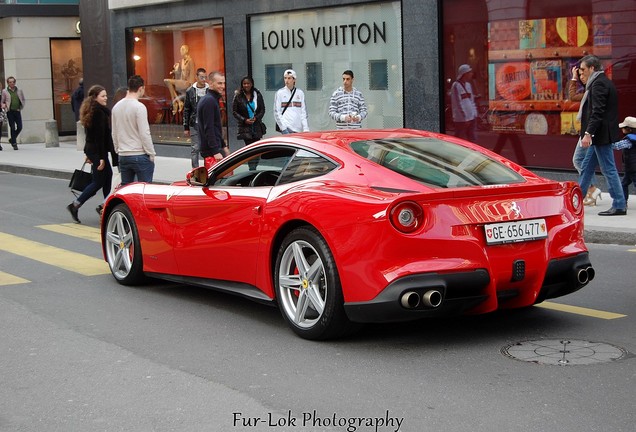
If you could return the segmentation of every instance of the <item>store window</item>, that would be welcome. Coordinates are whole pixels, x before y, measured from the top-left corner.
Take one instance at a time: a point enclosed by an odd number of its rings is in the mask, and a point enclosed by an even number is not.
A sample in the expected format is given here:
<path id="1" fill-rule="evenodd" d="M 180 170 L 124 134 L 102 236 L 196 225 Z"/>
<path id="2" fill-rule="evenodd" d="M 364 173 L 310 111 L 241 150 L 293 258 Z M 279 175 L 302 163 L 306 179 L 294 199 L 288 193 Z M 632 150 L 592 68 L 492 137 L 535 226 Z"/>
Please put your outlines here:
<path id="1" fill-rule="evenodd" d="M 467 64 L 473 69 L 472 87 L 477 99 L 477 143 L 525 166 L 564 169 L 573 169 L 571 161 L 581 124 L 576 120 L 580 102 L 569 98 L 568 87 L 573 84 L 571 70 L 585 54 L 594 54 L 601 58 L 607 75 L 613 80 L 619 91 L 619 119 L 632 114 L 635 91 L 634 78 L 636 74 L 636 47 L 631 43 L 636 35 L 636 29 L 632 24 L 636 19 L 636 3 L 630 0 L 563 0 L 559 2 L 544 0 L 504 0 L 497 2 L 482 0 L 445 0 L 443 4 L 443 61 L 446 92 L 455 80 L 460 65 Z M 452 107 L 447 93 L 445 104 L 445 131 L 450 134 L 455 134 L 452 118 Z M 575 93 L 581 94 L 584 90 L 582 85 L 575 84 Z"/>
<path id="2" fill-rule="evenodd" d="M 403 112 L 401 1 L 388 1 L 387 2 L 249 16 L 250 31 L 251 71 L 257 88 L 262 91 L 268 111 L 264 119 L 270 131 L 274 131 L 274 117 L 271 111 L 276 91 L 284 86 L 283 71 L 291 68 L 297 72 L 296 86 L 305 92 L 310 131 L 335 129 L 335 123 L 328 115 L 330 98 L 334 91 L 342 85 L 342 75 L 345 70 L 353 70 L 355 77 L 353 85 L 363 93 L 368 109 L 368 115 L 362 126 L 368 128 L 387 128 L 404 127 Z M 239 83 L 228 83 L 228 88 L 237 88 Z"/>
<path id="3" fill-rule="evenodd" d="M 134 28 L 128 32 L 128 53 L 129 75 L 138 74 L 145 79 L 145 94 L 140 100 L 147 108 L 153 141 L 157 143 L 176 143 L 189 144 L 189 138 L 184 136 L 183 119 L 183 110 L 185 91 L 196 82 L 196 70 L 203 67 L 208 74 L 215 71 L 225 72 L 223 28 L 221 19 Z M 125 93 L 125 89 L 118 89 L 116 99 Z M 223 117 L 226 131 L 227 121 L 227 111 Z"/>
<path id="4" fill-rule="evenodd" d="M 50 43 L 54 112 L 54 117 L 57 123 L 58 131 L 60 135 L 76 134 L 76 122 L 74 113 L 71 106 L 71 96 L 73 92 L 79 85 L 79 80 L 83 74 L 83 68 L 81 47 L 81 43 L 80 39 L 51 39 Z"/>

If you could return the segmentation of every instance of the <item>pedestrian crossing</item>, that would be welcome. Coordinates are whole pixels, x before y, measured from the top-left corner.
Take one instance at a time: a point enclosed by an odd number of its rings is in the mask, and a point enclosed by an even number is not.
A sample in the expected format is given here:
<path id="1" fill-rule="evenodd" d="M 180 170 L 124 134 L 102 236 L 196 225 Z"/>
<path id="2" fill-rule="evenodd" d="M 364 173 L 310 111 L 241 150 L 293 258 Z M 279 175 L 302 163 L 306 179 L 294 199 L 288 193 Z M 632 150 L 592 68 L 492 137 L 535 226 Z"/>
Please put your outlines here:
<path id="1" fill-rule="evenodd" d="M 87 240 L 99 243 L 101 243 L 101 239 L 100 230 L 97 228 L 91 227 L 84 225 L 72 223 L 68 223 L 66 224 L 62 224 L 40 225 L 35 227 L 38 228 L 53 232 Z"/>
<path id="2" fill-rule="evenodd" d="M 14 285 L 27 283 L 31 282 L 29 280 L 1 271 L 0 272 L 0 286 L 9 285 Z"/>
<path id="3" fill-rule="evenodd" d="M 0 250 L 5 252 L 59 268 L 84 276 L 96 276 L 110 273 L 108 265 L 103 259 L 68 250 L 6 233 L 0 231 Z M 34 228 L 41 229 L 97 243 L 101 242 L 99 228 L 75 224 L 58 224 L 54 225 L 39 225 Z M 0 268 L 0 286 L 27 283 L 31 281 L 20 276 L 11 274 Z"/>

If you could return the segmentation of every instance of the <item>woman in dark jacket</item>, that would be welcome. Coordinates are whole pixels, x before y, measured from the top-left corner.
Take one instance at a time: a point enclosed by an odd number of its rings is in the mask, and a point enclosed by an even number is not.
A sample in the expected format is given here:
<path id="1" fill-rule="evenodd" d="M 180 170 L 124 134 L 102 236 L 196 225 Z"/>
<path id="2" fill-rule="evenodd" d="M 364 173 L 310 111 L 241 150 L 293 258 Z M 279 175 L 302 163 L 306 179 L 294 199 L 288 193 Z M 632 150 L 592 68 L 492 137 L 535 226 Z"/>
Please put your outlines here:
<path id="1" fill-rule="evenodd" d="M 66 207 L 76 223 L 81 223 L 78 217 L 78 209 L 101 188 L 103 192 L 104 199 L 108 196 L 111 190 L 112 176 L 113 172 L 108 157 L 109 152 L 113 158 L 113 165 L 117 166 L 118 160 L 113 146 L 110 122 L 111 113 L 107 105 L 107 93 L 104 87 L 95 84 L 90 89 L 80 108 L 80 120 L 86 131 L 86 141 L 84 150 L 87 162 L 91 164 L 92 181 L 76 199 Z M 101 215 L 103 203 L 95 209 Z"/>
<path id="2" fill-rule="evenodd" d="M 265 106 L 263 98 L 261 94 L 254 86 L 254 82 L 251 77 L 247 76 L 242 78 L 241 83 L 241 87 L 235 91 L 233 103 L 233 116 L 238 120 L 238 139 L 242 139 L 246 145 L 250 144 L 262 138 L 264 131 L 262 120 L 265 113 Z"/>

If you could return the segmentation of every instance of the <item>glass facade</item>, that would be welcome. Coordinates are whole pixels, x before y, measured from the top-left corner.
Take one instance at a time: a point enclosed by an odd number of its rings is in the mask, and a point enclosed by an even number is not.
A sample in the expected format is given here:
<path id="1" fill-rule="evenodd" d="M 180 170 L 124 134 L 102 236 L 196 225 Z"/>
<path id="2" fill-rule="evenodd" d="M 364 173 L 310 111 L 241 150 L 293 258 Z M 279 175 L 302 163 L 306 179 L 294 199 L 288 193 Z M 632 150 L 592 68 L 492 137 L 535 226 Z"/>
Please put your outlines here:
<path id="1" fill-rule="evenodd" d="M 225 57 L 222 20 L 212 20 L 153 26 L 131 29 L 127 36 L 129 75 L 139 74 L 145 81 L 145 95 L 139 100 L 147 106 L 153 141 L 160 143 L 186 143 L 190 140 L 183 133 L 183 102 L 185 91 L 196 81 L 195 76 L 197 68 L 204 68 L 208 74 L 214 71 L 225 71 Z M 121 88 L 116 91 L 115 100 L 125 94 L 125 88 Z"/>
<path id="2" fill-rule="evenodd" d="M 607 73 L 619 90 L 619 120 L 636 113 L 636 107 L 633 103 L 636 86 L 636 31 L 633 25 L 636 19 L 636 2 L 629 0 L 618 1 L 602 0 L 562 0 L 556 3 L 545 0 L 443 0 L 443 64 L 445 87 L 447 94 L 461 64 L 468 64 L 474 71 L 472 84 L 478 107 L 478 123 L 477 142 L 525 166 L 572 169 L 571 161 L 581 124 L 576 120 L 579 104 L 577 97 L 571 98 L 568 91 L 572 76 L 572 69 L 584 55 L 593 54 L 601 58 Z M 450 102 L 447 95 L 444 106 L 446 133 L 454 134 Z M 574 94 L 583 94 L 583 86 L 575 83 Z"/>
<path id="3" fill-rule="evenodd" d="M 71 133 L 76 133 L 76 128 L 75 117 L 71 107 L 71 96 L 73 92 L 79 85 L 79 79 L 83 77 L 83 68 L 81 44 L 80 39 L 50 39 L 51 63 L 51 70 L 53 93 L 54 115 L 57 122 L 58 130 L 60 134 Z"/>
<path id="4" fill-rule="evenodd" d="M 363 93 L 369 113 L 362 125 L 368 128 L 391 128 L 403 126 L 402 44 L 401 11 L 400 2 L 378 3 L 249 16 L 251 68 L 256 87 L 263 93 L 268 113 L 265 118 L 269 131 L 274 131 L 273 103 L 276 91 L 284 86 L 283 73 L 286 69 L 294 69 L 297 74 L 296 86 L 305 92 L 309 126 L 311 131 L 335 129 L 335 123 L 328 115 L 329 104 L 332 93 L 342 85 L 342 75 L 345 70 L 351 70 L 355 73 L 353 86 Z M 228 83 L 228 89 L 238 88 L 238 82 Z"/>

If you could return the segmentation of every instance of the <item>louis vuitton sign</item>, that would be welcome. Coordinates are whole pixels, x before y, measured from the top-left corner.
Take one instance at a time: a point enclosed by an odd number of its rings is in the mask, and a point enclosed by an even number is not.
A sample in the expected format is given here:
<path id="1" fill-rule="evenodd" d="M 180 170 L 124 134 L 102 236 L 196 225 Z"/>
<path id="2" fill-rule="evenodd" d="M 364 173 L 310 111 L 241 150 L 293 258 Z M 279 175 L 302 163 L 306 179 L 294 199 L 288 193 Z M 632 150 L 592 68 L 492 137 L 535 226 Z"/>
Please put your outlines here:
<path id="1" fill-rule="evenodd" d="M 265 31 L 261 31 L 261 47 L 263 51 L 271 50 L 303 48 L 308 45 L 315 48 L 321 47 L 365 45 L 370 44 L 387 43 L 387 24 L 385 20 L 380 22 L 340 24 L 340 25 L 319 26 L 306 28 L 280 29 Z"/>

